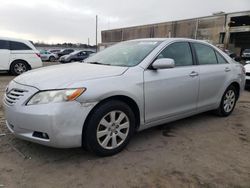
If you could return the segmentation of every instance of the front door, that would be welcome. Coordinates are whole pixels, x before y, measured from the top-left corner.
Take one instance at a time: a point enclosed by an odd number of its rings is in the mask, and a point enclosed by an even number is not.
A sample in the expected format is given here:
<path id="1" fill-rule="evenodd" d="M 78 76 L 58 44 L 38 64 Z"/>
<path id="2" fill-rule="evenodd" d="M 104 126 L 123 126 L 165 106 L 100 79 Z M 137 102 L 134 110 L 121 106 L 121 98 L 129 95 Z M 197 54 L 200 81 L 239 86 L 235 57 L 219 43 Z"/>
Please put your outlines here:
<path id="1" fill-rule="evenodd" d="M 157 58 L 169 58 L 174 59 L 175 63 L 175 68 L 152 70 L 148 69 L 144 72 L 144 76 L 145 106 L 145 119 L 146 123 L 155 122 L 153 121 L 161 120 L 173 116 L 187 113 L 191 113 L 195 111 L 197 106 L 198 93 L 199 87 L 199 83 L 198 66 L 194 65 L 190 46 L 188 42 L 176 42 L 166 47 L 160 54 Z"/>

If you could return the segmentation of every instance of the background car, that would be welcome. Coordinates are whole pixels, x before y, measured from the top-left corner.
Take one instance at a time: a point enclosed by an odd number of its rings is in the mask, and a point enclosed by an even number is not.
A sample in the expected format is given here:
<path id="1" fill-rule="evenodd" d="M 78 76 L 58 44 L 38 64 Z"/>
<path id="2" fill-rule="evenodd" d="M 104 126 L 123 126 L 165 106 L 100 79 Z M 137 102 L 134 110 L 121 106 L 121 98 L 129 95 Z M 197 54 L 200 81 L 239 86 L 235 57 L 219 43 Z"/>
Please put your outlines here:
<path id="1" fill-rule="evenodd" d="M 233 59 L 237 57 L 236 53 L 233 52 L 229 50 L 225 49 L 224 52 L 227 54 Z"/>
<path id="2" fill-rule="evenodd" d="M 1 37 L 0 38 L 0 70 L 3 71 L 8 71 L 14 75 L 19 75 L 27 71 L 32 69 L 41 67 L 42 63 L 39 52 L 30 41 L 26 40 L 16 39 Z"/>
<path id="3" fill-rule="evenodd" d="M 59 52 L 57 54 L 59 58 L 62 56 L 67 55 L 75 51 L 74 49 L 64 49 Z"/>
<path id="4" fill-rule="evenodd" d="M 58 59 L 58 55 L 45 50 L 41 50 L 43 51 L 40 51 L 40 54 L 42 61 L 48 61 L 53 62 L 57 60 Z"/>
<path id="5" fill-rule="evenodd" d="M 245 62 L 248 63 L 243 67 L 245 67 L 246 73 L 246 82 L 245 87 L 246 89 L 250 89 L 250 61 Z"/>
<path id="6" fill-rule="evenodd" d="M 87 58 L 92 54 L 95 53 L 91 51 L 87 51 L 81 50 L 83 51 L 76 51 L 68 55 L 67 55 L 60 57 L 59 61 L 62 63 L 66 63 L 70 62 L 81 61 Z"/>
<path id="7" fill-rule="evenodd" d="M 250 49 L 246 49 L 244 50 L 243 50 L 242 54 L 242 58 L 246 60 L 250 59 Z"/>

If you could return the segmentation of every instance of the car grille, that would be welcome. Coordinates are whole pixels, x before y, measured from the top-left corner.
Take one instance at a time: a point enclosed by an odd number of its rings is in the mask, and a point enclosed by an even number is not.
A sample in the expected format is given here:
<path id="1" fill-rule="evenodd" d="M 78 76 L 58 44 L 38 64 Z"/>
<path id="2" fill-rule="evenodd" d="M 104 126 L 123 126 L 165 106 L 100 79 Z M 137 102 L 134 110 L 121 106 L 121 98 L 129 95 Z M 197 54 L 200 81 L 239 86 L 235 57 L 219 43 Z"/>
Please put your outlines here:
<path id="1" fill-rule="evenodd" d="M 12 89 L 12 90 L 5 94 L 5 100 L 6 104 L 11 105 L 13 105 L 24 96 L 25 93 L 29 91 L 25 90 L 19 89 Z"/>
<path id="2" fill-rule="evenodd" d="M 248 72 L 247 71 L 246 76 L 250 76 L 250 72 Z"/>

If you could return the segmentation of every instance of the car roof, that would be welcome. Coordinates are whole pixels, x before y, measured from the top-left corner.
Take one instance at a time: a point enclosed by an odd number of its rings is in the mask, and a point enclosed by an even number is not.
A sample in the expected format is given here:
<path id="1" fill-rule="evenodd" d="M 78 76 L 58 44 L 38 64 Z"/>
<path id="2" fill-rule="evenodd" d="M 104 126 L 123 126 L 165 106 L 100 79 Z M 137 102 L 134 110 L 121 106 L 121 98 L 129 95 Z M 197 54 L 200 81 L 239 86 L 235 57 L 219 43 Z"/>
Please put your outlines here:
<path id="1" fill-rule="evenodd" d="M 37 50 L 34 45 L 33 42 L 29 40 L 19 39 L 7 37 L 0 37 L 0 40 L 4 40 L 16 42 L 20 42 L 25 44 L 29 46 L 32 50 Z"/>
<path id="2" fill-rule="evenodd" d="M 6 40 L 20 42 L 31 42 L 28 40 L 21 39 L 6 37 L 1 37 L 0 35 L 0 40 Z"/>
<path id="3" fill-rule="evenodd" d="M 199 40 L 187 38 L 141 38 L 143 39 L 139 39 L 129 40 L 132 41 L 145 41 L 160 42 L 166 42 L 168 43 L 177 41 L 181 41 L 194 42 L 198 42 L 206 44 L 210 44 L 210 43 L 204 40 Z"/>

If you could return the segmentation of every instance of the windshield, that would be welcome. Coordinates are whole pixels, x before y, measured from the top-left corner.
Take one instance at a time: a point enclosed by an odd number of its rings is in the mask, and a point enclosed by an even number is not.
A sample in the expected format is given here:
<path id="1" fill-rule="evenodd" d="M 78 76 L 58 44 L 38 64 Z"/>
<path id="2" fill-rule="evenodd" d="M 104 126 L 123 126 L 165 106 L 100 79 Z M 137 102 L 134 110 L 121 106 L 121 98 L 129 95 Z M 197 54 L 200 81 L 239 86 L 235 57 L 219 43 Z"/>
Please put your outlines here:
<path id="1" fill-rule="evenodd" d="M 102 64 L 106 65 L 119 66 L 131 67 L 137 65 L 154 49 L 162 42 L 154 41 L 127 41 L 129 42 L 125 42 L 119 43 L 108 48 L 92 56 L 84 61 L 84 62 L 89 63 Z"/>
<path id="2" fill-rule="evenodd" d="M 250 53 L 250 49 L 246 49 L 245 48 L 244 53 Z"/>

